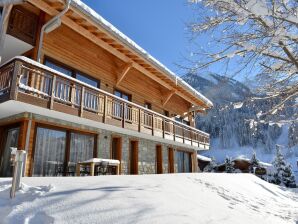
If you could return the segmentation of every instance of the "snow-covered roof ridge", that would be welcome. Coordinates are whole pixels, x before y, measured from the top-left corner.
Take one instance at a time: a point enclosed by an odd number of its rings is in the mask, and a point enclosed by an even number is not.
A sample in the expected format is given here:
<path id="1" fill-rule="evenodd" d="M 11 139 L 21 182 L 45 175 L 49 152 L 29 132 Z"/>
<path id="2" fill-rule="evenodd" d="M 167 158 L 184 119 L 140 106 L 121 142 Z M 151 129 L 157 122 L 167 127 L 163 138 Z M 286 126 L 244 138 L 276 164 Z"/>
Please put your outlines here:
<path id="1" fill-rule="evenodd" d="M 151 55 L 136 43 L 124 34 L 114 26 L 106 20 L 91 8 L 84 3 L 80 0 L 72 0 L 71 5 L 87 16 L 94 22 L 99 25 L 112 35 L 122 42 L 122 43 L 131 48 L 157 67 L 161 70 L 178 85 L 179 84 L 190 93 L 205 103 L 208 107 L 212 107 L 213 103 L 207 98 L 199 92 L 192 87 L 182 79 Z"/>
<path id="2" fill-rule="evenodd" d="M 197 155 L 197 159 L 199 159 L 203 161 L 210 162 L 212 161 L 212 159 L 208 157 L 198 154 Z"/>

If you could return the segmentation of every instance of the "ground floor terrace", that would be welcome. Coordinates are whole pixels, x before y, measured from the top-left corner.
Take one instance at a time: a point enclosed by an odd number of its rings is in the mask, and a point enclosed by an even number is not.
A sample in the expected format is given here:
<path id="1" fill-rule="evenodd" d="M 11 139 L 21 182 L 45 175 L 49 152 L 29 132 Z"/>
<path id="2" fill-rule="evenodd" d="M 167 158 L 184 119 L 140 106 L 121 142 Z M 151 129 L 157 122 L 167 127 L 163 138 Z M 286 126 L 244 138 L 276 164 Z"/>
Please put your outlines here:
<path id="1" fill-rule="evenodd" d="M 10 165 L 10 147 L 16 147 L 27 151 L 27 155 L 24 171 L 24 176 L 71 176 L 76 174 L 75 169 L 77 163 L 83 161 L 93 158 L 114 159 L 120 161 L 120 174 L 151 174 L 172 173 L 197 172 L 196 147 L 186 147 L 181 143 L 172 144 L 174 142 L 168 140 L 140 134 L 136 135 L 128 130 L 121 129 L 117 130 L 112 126 L 100 126 L 95 122 L 81 118 L 74 120 L 69 119 L 69 115 L 51 113 L 60 113 L 53 111 L 49 111 L 47 115 L 39 113 L 38 108 L 30 105 L 31 110 L 35 111 L 36 113 L 25 112 L 5 117 L 0 120 L 0 176 L 5 177 L 12 175 L 12 169 Z M 2 113 L 12 114 L 21 108 L 23 111 L 28 104 L 12 101 L 8 101 L 2 109 Z"/>

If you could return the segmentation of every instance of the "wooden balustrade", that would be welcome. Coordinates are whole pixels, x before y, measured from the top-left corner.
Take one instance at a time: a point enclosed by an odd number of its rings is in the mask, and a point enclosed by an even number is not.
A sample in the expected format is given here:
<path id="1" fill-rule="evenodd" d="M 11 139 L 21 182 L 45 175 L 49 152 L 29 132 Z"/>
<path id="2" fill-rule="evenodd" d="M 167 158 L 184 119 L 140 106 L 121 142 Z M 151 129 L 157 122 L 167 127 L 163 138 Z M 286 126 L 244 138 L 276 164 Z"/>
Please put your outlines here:
<path id="1" fill-rule="evenodd" d="M 6 100 L 2 96 L 7 95 L 11 98 L 22 101 L 24 99 L 34 98 L 29 103 L 55 110 L 61 111 L 67 113 L 73 113 L 79 116 L 137 131 L 161 137 L 169 140 L 178 141 L 182 143 L 205 148 L 209 148 L 209 135 L 199 130 L 181 123 L 150 110 L 131 102 L 125 100 L 72 78 L 29 59 L 23 57 L 19 57 L 0 68 L 0 102 Z"/>

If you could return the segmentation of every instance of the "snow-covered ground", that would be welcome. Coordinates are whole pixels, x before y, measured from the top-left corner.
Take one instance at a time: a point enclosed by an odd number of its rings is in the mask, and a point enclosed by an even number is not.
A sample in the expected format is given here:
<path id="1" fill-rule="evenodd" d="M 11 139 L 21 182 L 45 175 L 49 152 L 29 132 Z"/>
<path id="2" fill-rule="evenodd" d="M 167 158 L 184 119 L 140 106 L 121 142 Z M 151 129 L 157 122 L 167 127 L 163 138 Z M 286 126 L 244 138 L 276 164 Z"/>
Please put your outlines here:
<path id="1" fill-rule="evenodd" d="M 194 173 L 192 174 L 154 175 L 132 176 L 71 177 L 29 178 L 23 178 L 23 188 L 13 200 L 9 199 L 10 179 L 0 179 L 0 223 L 72 223 L 167 223 L 219 223 L 224 224 L 229 223 L 251 223 L 274 224 L 291 223 L 296 224 L 298 220 L 298 189 L 286 189 L 266 182 L 250 174 L 227 174 L 205 173 Z"/>

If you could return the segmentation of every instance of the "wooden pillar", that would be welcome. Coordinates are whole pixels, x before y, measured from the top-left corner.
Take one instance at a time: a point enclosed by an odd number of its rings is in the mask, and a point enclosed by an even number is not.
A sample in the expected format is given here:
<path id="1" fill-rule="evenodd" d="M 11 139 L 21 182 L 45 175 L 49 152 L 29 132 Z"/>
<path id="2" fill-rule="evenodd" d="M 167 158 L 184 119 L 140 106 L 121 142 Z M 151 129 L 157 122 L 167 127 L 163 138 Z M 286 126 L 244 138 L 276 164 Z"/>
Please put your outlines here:
<path id="1" fill-rule="evenodd" d="M 191 154 L 192 164 L 192 172 L 194 173 L 198 172 L 198 166 L 197 155 L 197 151 L 196 151 Z"/>
<path id="2" fill-rule="evenodd" d="M 2 61 L 2 52 L 4 52 L 4 43 L 6 35 L 9 19 L 10 13 L 13 6 L 14 5 L 11 4 L 4 6 L 2 12 L 2 16 L 0 22 L 0 65 Z"/>
<path id="3" fill-rule="evenodd" d="M 107 95 L 104 95 L 104 104 L 103 119 L 103 123 L 106 123 L 107 111 L 108 107 L 107 109 L 108 105 Z"/>
<path id="4" fill-rule="evenodd" d="M 37 27 L 36 34 L 35 48 L 34 46 L 33 52 L 32 59 L 36 61 L 37 59 L 38 51 L 38 47 L 40 39 L 40 35 L 43 24 L 44 26 L 45 21 L 45 17 L 46 13 L 43 11 L 41 11 L 39 15 Z M 42 59 L 41 61 L 43 61 Z"/>
<path id="5" fill-rule="evenodd" d="M 168 171 L 169 173 L 173 173 L 175 172 L 174 169 L 174 162 L 175 164 L 174 159 L 174 150 L 173 148 L 169 148 L 168 151 Z"/>
<path id="6" fill-rule="evenodd" d="M 26 145 L 26 141 L 28 124 L 28 120 L 25 120 L 20 123 L 19 133 L 18 144 L 18 150 L 25 150 Z"/>
<path id="7" fill-rule="evenodd" d="M 36 134 L 37 129 L 36 124 L 34 120 L 33 119 L 31 125 L 30 130 L 30 134 L 28 140 L 29 138 L 27 153 L 26 168 L 25 172 L 25 176 L 32 176 L 33 167 L 34 159 L 35 148 Z"/>

